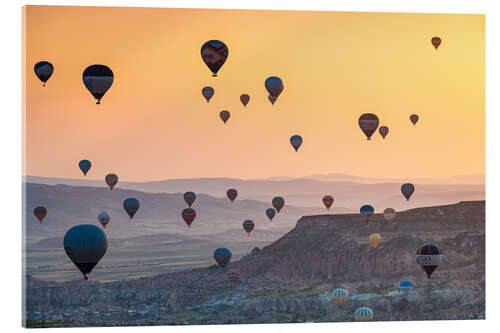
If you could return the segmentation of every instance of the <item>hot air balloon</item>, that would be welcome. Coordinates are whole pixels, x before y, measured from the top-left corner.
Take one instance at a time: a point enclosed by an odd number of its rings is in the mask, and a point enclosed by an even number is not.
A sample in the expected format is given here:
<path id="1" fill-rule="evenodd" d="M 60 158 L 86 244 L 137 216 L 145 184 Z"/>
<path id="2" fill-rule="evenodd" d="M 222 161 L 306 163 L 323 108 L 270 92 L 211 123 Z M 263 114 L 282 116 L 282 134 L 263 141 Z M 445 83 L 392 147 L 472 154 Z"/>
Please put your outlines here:
<path id="1" fill-rule="evenodd" d="M 250 99 L 250 96 L 247 94 L 243 94 L 240 96 L 240 100 L 245 107 L 248 103 Z"/>
<path id="2" fill-rule="evenodd" d="M 98 221 L 102 224 L 103 228 L 106 228 L 106 226 L 110 221 L 111 218 L 107 212 L 103 211 L 97 217 Z"/>
<path id="3" fill-rule="evenodd" d="M 432 45 L 434 46 L 436 50 L 437 50 L 439 46 L 441 43 L 441 38 L 439 37 L 433 37 L 431 40 Z"/>
<path id="4" fill-rule="evenodd" d="M 379 133 L 383 138 L 384 140 L 387 135 L 389 131 L 389 128 L 386 126 L 381 126 L 379 129 Z"/>
<path id="5" fill-rule="evenodd" d="M 361 115 L 358 121 L 359 126 L 366 136 L 367 140 L 371 140 L 371 137 L 373 134 L 377 129 L 379 124 L 379 120 L 377 116 L 374 114 L 370 113 L 366 113 L 362 115 Z"/>
<path id="6" fill-rule="evenodd" d="M 231 251 L 229 249 L 225 248 L 219 248 L 215 250 L 213 255 L 215 260 L 220 267 L 223 268 L 230 262 L 232 255 Z"/>
<path id="7" fill-rule="evenodd" d="M 302 137 L 299 135 L 294 135 L 290 137 L 290 142 L 291 144 L 295 150 L 297 152 L 299 148 L 302 144 Z"/>
<path id="8" fill-rule="evenodd" d="M 91 65 L 84 70 L 83 75 L 83 81 L 85 86 L 97 101 L 96 104 L 100 104 L 100 102 L 105 93 L 108 91 L 112 84 L 114 79 L 114 75 L 111 69 L 104 65 Z"/>
<path id="9" fill-rule="evenodd" d="M 285 202 L 283 198 L 279 196 L 272 198 L 272 203 L 273 207 L 277 210 L 278 214 L 284 205 L 285 203 Z"/>
<path id="10" fill-rule="evenodd" d="M 268 77 L 265 82 L 265 87 L 269 94 L 269 95 L 274 97 L 277 99 L 279 95 L 280 95 L 284 88 L 282 80 L 278 77 L 274 76 L 270 77 Z"/>
<path id="11" fill-rule="evenodd" d="M 417 121 L 418 123 L 419 117 L 417 114 L 412 114 L 410 117 L 410 119 L 413 125 L 416 125 Z"/>
<path id="12" fill-rule="evenodd" d="M 211 98 L 214 94 L 214 89 L 212 87 L 208 86 L 207 86 L 202 89 L 202 94 L 207 101 L 207 104 Z"/>
<path id="13" fill-rule="evenodd" d="M 406 183 L 401 186 L 401 191 L 403 195 L 406 199 L 408 202 L 413 193 L 414 193 L 415 189 L 414 185 L 410 183 Z"/>
<path id="14" fill-rule="evenodd" d="M 79 163 L 79 168 L 83 173 L 85 177 L 87 173 L 91 167 L 91 162 L 88 160 L 81 160 Z"/>
<path id="15" fill-rule="evenodd" d="M 201 56 L 203 60 L 207 66 L 212 72 L 214 77 L 216 77 L 217 73 L 227 60 L 228 54 L 228 48 L 222 41 L 216 40 L 210 40 L 203 44 L 201 48 Z"/>
<path id="16" fill-rule="evenodd" d="M 105 176 L 105 181 L 110 188 L 110 190 L 113 190 L 118 181 L 118 176 L 115 174 L 109 174 Z"/>
<path id="17" fill-rule="evenodd" d="M 67 255 L 70 259 L 78 268 L 82 273 L 85 279 L 88 280 L 88 275 L 97 264 L 106 252 L 108 244 L 108 240 L 104 231 L 100 228 L 94 225 L 87 224 L 85 225 L 78 225 L 69 229 L 65 235 L 63 243 L 64 249 Z"/>
<path id="18" fill-rule="evenodd" d="M 226 272 L 226 277 L 229 281 L 234 282 L 239 281 L 240 279 L 240 273 L 238 272 L 228 272 L 227 274 Z"/>
<path id="19" fill-rule="evenodd" d="M 339 288 L 337 289 L 335 289 L 332 293 L 332 299 L 337 306 L 341 306 L 346 303 L 349 294 L 348 293 L 345 289 Z"/>
<path id="20" fill-rule="evenodd" d="M 440 262 L 442 257 L 442 253 L 439 247 L 435 245 L 431 244 L 426 244 L 419 249 L 418 250 L 416 256 L 417 263 L 419 264 L 426 273 L 429 279 L 431 278 L 431 275 L 438 266 Z"/>
<path id="21" fill-rule="evenodd" d="M 374 233 L 369 236 L 369 241 L 374 248 L 376 249 L 378 245 L 379 245 L 382 240 L 382 239 L 381 235 L 377 233 Z"/>
<path id="22" fill-rule="evenodd" d="M 276 213 L 276 210 L 273 208 L 270 208 L 266 209 L 266 214 L 271 222 L 274 217 Z"/>
<path id="23" fill-rule="evenodd" d="M 48 80 L 52 75 L 54 71 L 54 67 L 53 66 L 50 62 L 45 61 L 41 61 L 36 63 L 34 67 L 34 71 L 36 75 L 43 84 L 44 87 L 45 85 Z"/>
<path id="24" fill-rule="evenodd" d="M 360 214 L 364 217 L 366 225 L 367 223 L 368 225 L 369 220 L 373 214 L 374 212 L 374 208 L 370 205 L 363 205 L 360 209 Z"/>
<path id="25" fill-rule="evenodd" d="M 184 193 L 184 200 L 189 207 L 191 207 L 194 202 L 195 202 L 196 198 L 196 194 L 194 192 L 190 191 Z"/>
<path id="26" fill-rule="evenodd" d="M 383 213 L 383 215 L 387 222 L 390 223 L 396 218 L 396 211 L 392 208 L 386 208 Z"/>
<path id="27" fill-rule="evenodd" d="M 330 195 L 325 195 L 322 200 L 323 202 L 323 203 L 327 209 L 328 211 L 332 205 L 334 201 L 334 198 Z"/>
<path id="28" fill-rule="evenodd" d="M 248 219 L 243 222 L 243 228 L 247 233 L 249 237 L 251 233 L 254 228 L 255 224 L 252 220 Z"/>
<path id="29" fill-rule="evenodd" d="M 354 314 L 354 317 L 356 321 L 371 321 L 373 318 L 373 312 L 370 308 L 366 307 L 361 307 L 357 309 Z"/>
<path id="30" fill-rule="evenodd" d="M 400 289 L 405 293 L 407 293 L 413 286 L 412 282 L 408 280 L 404 280 L 400 282 Z"/>
<path id="31" fill-rule="evenodd" d="M 225 124 L 228 120 L 230 117 L 230 113 L 228 111 L 224 110 L 220 112 L 220 117 L 224 123 Z"/>
<path id="32" fill-rule="evenodd" d="M 47 210 L 46 208 L 42 206 L 38 206 L 37 208 L 36 206 L 33 212 L 35 216 L 39 221 L 41 223 L 44 218 L 45 218 L 47 214 Z"/>
<path id="33" fill-rule="evenodd" d="M 134 215 L 135 215 L 139 208 L 139 201 L 135 198 L 128 198 L 123 201 L 123 206 L 125 210 L 130 217 L 132 219 Z"/>
<path id="34" fill-rule="evenodd" d="M 190 208 L 185 208 L 182 212 L 182 214 L 181 214 L 186 224 L 190 227 L 190 225 L 194 220 L 196 216 L 196 212 L 194 209 Z"/>
<path id="35" fill-rule="evenodd" d="M 236 198 L 238 194 L 238 193 L 236 189 L 228 189 L 226 193 L 227 196 L 232 203 Z"/>
<path id="36" fill-rule="evenodd" d="M 274 105 L 274 104 L 277 99 L 278 98 L 271 95 L 269 95 L 268 98 L 272 105 Z"/>

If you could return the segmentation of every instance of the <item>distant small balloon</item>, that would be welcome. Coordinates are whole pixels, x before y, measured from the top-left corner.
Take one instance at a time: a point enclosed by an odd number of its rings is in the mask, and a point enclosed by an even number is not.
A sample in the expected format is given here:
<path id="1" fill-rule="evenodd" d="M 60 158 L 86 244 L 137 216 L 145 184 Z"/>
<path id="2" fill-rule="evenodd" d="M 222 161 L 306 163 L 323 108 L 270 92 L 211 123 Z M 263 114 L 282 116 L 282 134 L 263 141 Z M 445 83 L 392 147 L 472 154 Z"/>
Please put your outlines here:
<path id="1" fill-rule="evenodd" d="M 280 95 L 284 88 L 282 80 L 278 77 L 274 76 L 270 77 L 268 77 L 265 82 L 265 87 L 269 94 L 270 95 L 276 98 Z"/>
<path id="2" fill-rule="evenodd" d="M 380 234 L 376 233 L 369 235 L 369 241 L 374 248 L 376 249 L 378 245 L 379 245 L 382 240 L 382 238 Z"/>
<path id="3" fill-rule="evenodd" d="M 228 120 L 230 118 L 230 114 L 229 112 L 224 110 L 220 112 L 220 117 L 224 123 L 225 124 Z"/>
<path id="4" fill-rule="evenodd" d="M 290 142 L 293 147 L 295 150 L 297 152 L 299 148 L 302 144 L 303 141 L 301 136 L 299 135 L 294 135 L 290 137 Z"/>
<path id="5" fill-rule="evenodd" d="M 215 250 L 213 255 L 215 260 L 220 267 L 223 268 L 230 262 L 232 255 L 231 251 L 229 249 L 225 248 L 219 248 Z"/>
<path id="6" fill-rule="evenodd" d="M 273 207 L 277 210 L 278 213 L 280 213 L 280 211 L 283 207 L 285 203 L 284 198 L 277 196 L 272 199 L 272 203 Z"/>
<path id="7" fill-rule="evenodd" d="M 341 306 L 346 303 L 349 294 L 347 291 L 347 290 L 340 288 L 336 289 L 332 292 L 332 299 L 337 306 Z"/>
<path id="8" fill-rule="evenodd" d="M 366 136 L 367 140 L 371 140 L 371 137 L 373 134 L 377 129 L 379 124 L 379 120 L 377 116 L 374 114 L 370 113 L 366 113 L 362 115 L 361 115 L 358 121 L 359 126 Z"/>
<path id="9" fill-rule="evenodd" d="M 252 220 L 251 220 L 248 219 L 243 222 L 243 228 L 247 233 L 247 234 L 249 237 L 251 233 L 254 228 L 255 224 Z"/>
<path id="10" fill-rule="evenodd" d="M 408 202 L 413 193 L 414 193 L 415 189 L 414 185 L 410 183 L 406 183 L 401 186 L 401 191 L 403 195 L 406 199 Z"/>
<path id="11" fill-rule="evenodd" d="M 247 94 L 243 94 L 240 96 L 240 100 L 245 107 L 248 103 L 250 99 L 250 96 Z"/>
<path id="12" fill-rule="evenodd" d="M 185 191 L 183 198 L 184 196 L 184 200 L 189 207 L 191 207 L 194 202 L 195 202 L 196 198 L 196 194 L 194 192 L 190 191 L 186 192 Z"/>
<path id="13" fill-rule="evenodd" d="M 87 173 L 90 169 L 91 167 L 91 162 L 88 160 L 81 160 L 79 163 L 79 168 L 83 173 L 85 177 Z"/>
<path id="14" fill-rule="evenodd" d="M 101 212 L 97 217 L 98 221 L 102 224 L 103 228 L 106 228 L 106 226 L 110 221 L 111 218 L 110 217 L 108 213 L 104 211 L 105 212 Z"/>
<path id="15" fill-rule="evenodd" d="M 366 225 L 367 223 L 368 225 L 369 220 L 373 214 L 374 212 L 374 208 L 370 205 L 363 205 L 360 209 L 360 214 L 364 217 Z"/>
<path id="16" fill-rule="evenodd" d="M 228 189 L 226 193 L 227 196 L 232 203 L 236 198 L 238 194 L 238 193 L 236 189 Z"/>
<path id="17" fill-rule="evenodd" d="M 373 318 L 373 312 L 370 308 L 366 307 L 361 307 L 357 309 L 354 314 L 354 317 L 356 321 L 371 321 Z"/>
<path id="18" fill-rule="evenodd" d="M 85 86 L 97 101 L 96 104 L 100 104 L 101 100 L 106 92 L 107 92 L 113 83 L 114 79 L 114 75 L 111 69 L 104 65 L 91 65 L 84 70 L 82 78 Z"/>
<path id="19" fill-rule="evenodd" d="M 396 211 L 392 208 L 386 208 L 383 213 L 383 215 L 387 222 L 390 223 L 395 220 L 396 216 Z"/>
<path id="20" fill-rule="evenodd" d="M 128 198 L 124 200 L 123 205 L 124 208 L 127 213 L 130 216 L 131 220 L 138 210 L 140 205 L 139 206 L 139 201 L 135 198 Z"/>
<path id="21" fill-rule="evenodd" d="M 33 212 L 35 216 L 39 221 L 41 223 L 43 219 L 44 219 L 47 214 L 47 210 L 46 208 L 42 206 L 39 206 L 35 208 Z"/>
<path id="22" fill-rule="evenodd" d="M 389 131 L 389 128 L 386 126 L 382 126 L 379 128 L 379 132 L 381 136 L 382 136 L 384 140 L 387 135 Z"/>
<path id="23" fill-rule="evenodd" d="M 194 220 L 196 217 L 196 212 L 194 209 L 190 208 L 185 208 L 182 212 L 182 214 L 181 214 L 186 224 L 190 227 L 190 225 Z"/>
<path id="24" fill-rule="evenodd" d="M 407 292 L 413 287 L 413 283 L 411 281 L 407 280 L 404 280 L 400 282 L 400 288 L 403 292 Z"/>
<path id="25" fill-rule="evenodd" d="M 201 55 L 202 59 L 207 66 L 213 74 L 212 76 L 216 77 L 219 70 L 223 66 L 227 59 L 228 55 L 228 47 L 222 41 L 216 40 L 210 40 L 203 44 L 201 48 Z"/>
<path id="26" fill-rule="evenodd" d="M 270 208 L 266 209 L 266 214 L 271 222 L 274 217 L 276 213 L 276 210 L 273 208 Z"/>
<path id="27" fill-rule="evenodd" d="M 35 64 L 34 69 L 36 75 L 43 84 L 43 86 L 45 86 L 47 82 L 52 75 L 54 71 L 54 67 L 53 66 L 50 62 L 44 61 L 40 61 Z"/>
<path id="28" fill-rule="evenodd" d="M 410 119 L 414 126 L 415 124 L 416 126 L 417 121 L 418 123 L 419 117 L 419 116 L 415 114 L 412 114 L 410 117 Z"/>
<path id="29" fill-rule="evenodd" d="M 431 40 L 432 45 L 434 46 L 436 50 L 437 50 L 441 43 L 441 38 L 439 37 L 433 37 Z"/>
<path id="30" fill-rule="evenodd" d="M 207 86 L 202 89 L 202 95 L 204 96 L 208 103 L 210 99 L 211 99 L 214 94 L 214 89 L 211 87 Z"/>
<path id="31" fill-rule="evenodd" d="M 116 185 L 118 181 L 118 176 L 115 174 L 109 174 L 105 176 L 105 181 L 110 188 L 110 190 L 114 190 L 113 189 Z"/>
<path id="32" fill-rule="evenodd" d="M 417 262 L 426 273 L 428 278 L 430 279 L 432 274 L 440 263 L 442 257 L 442 253 L 441 249 L 437 246 L 433 244 L 426 244 L 420 248 L 417 252 L 416 257 Z"/>
<path id="33" fill-rule="evenodd" d="M 325 195 L 322 200 L 323 202 L 323 203 L 327 209 L 328 211 L 332 205 L 334 201 L 334 198 L 330 195 Z"/>

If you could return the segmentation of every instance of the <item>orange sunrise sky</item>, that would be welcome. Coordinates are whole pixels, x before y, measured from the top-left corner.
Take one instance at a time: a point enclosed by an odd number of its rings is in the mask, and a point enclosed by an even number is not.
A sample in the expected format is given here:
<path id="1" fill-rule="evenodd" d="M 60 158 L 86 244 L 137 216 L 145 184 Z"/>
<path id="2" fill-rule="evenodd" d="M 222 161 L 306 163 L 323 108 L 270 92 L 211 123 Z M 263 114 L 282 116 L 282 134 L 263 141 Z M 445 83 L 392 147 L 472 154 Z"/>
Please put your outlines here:
<path id="1" fill-rule="evenodd" d="M 483 15 L 408 14 L 137 8 L 26 6 L 25 11 L 25 166 L 23 173 L 27 175 L 68 178 L 83 178 L 77 162 L 88 158 L 93 164 L 87 178 L 102 180 L 107 173 L 117 173 L 122 181 L 147 181 L 173 178 L 214 177 L 261 178 L 273 176 L 304 176 L 316 173 L 343 173 L 371 177 L 443 177 L 466 174 L 485 174 L 485 31 Z M 81 72 L 91 64 L 104 64 L 112 69 L 116 78 L 99 106 L 83 85 Z M 217 76 L 213 77 L 200 56 L 201 44 L 212 39 L 222 40 L 229 47 L 229 57 Z M 359 116 L 367 112 L 377 114 L 381 124 L 391 129 L 384 141 L 377 132 L 369 142 L 357 125 Z M 274 106 L 269 103 L 263 81 L 271 75 L 283 79 L 284 89 Z M 33 66 L 42 59 L 51 62 L 56 70 L 44 88 L 33 72 Z M 300 134 L 305 141 L 297 153 L 291 147 L 289 137 Z M 212 86 L 216 93 L 209 104 L 200 94 L 203 86 Z M 220 110 L 230 110 L 231 117 L 225 126 L 219 117 Z M 250 95 L 250 103 L 244 108 L 238 98 L 243 92 Z M 436 52 L 430 41 L 433 36 L 441 37 L 442 43 Z M 415 127 L 410 123 L 409 116 L 415 112 L 421 118 Z"/>

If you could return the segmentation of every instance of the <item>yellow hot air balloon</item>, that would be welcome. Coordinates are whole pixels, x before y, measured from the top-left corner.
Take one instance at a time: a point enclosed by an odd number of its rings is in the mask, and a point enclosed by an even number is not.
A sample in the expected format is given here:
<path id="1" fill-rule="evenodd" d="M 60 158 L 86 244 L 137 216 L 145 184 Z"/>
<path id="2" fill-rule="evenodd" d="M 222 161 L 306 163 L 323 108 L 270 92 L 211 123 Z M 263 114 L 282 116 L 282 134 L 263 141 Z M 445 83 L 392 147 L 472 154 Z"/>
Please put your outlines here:
<path id="1" fill-rule="evenodd" d="M 381 235 L 377 233 L 376 233 L 369 235 L 369 241 L 375 249 L 379 245 L 382 239 Z"/>
<path id="2" fill-rule="evenodd" d="M 341 306 L 346 303 L 346 302 L 348 298 L 348 293 L 345 289 L 337 288 L 339 289 L 335 289 L 332 293 L 332 298 L 333 302 L 339 306 Z"/>

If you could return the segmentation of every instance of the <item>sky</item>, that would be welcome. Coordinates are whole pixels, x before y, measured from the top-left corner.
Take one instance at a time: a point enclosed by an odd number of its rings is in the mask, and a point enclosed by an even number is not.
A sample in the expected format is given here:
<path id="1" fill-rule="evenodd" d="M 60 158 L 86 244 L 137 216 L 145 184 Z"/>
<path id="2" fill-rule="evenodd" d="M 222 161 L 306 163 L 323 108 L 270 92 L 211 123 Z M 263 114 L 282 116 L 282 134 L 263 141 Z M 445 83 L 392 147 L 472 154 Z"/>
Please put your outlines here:
<path id="1" fill-rule="evenodd" d="M 148 181 L 174 178 L 233 177 L 247 179 L 281 176 L 299 177 L 319 173 L 344 173 L 369 177 L 442 177 L 485 173 L 485 15 L 371 13 L 135 8 L 26 6 L 24 16 L 24 175 L 66 178 L 82 178 L 77 162 L 88 158 L 93 164 L 86 178 L 99 180 L 112 171 L 123 181 Z M 98 105 L 82 83 L 82 71 L 91 64 L 105 64 L 114 71 L 114 83 Z M 211 39 L 222 40 L 228 47 L 230 56 L 214 78 L 200 57 L 201 45 Z M 369 142 L 358 127 L 358 117 L 364 113 L 375 113 L 390 130 L 384 141 L 377 132 Z M 271 75 L 283 79 L 284 89 L 274 106 L 268 100 L 263 81 Z M 43 60 L 51 62 L 56 70 L 44 88 L 34 73 L 34 64 Z M 290 144 L 289 137 L 295 134 L 303 136 L 303 143 L 297 153 Z M 204 85 L 215 88 L 215 96 L 207 103 L 200 93 Z M 232 115 L 225 125 L 219 118 L 220 110 L 228 110 Z M 239 99 L 242 93 L 250 94 L 250 102 L 244 108 Z M 430 41 L 436 35 L 443 40 L 436 51 Z M 421 118 L 415 127 L 408 118 L 414 112 Z"/>

